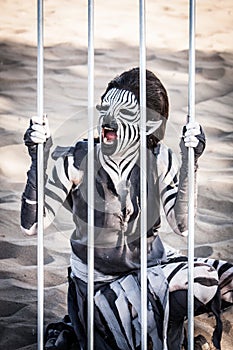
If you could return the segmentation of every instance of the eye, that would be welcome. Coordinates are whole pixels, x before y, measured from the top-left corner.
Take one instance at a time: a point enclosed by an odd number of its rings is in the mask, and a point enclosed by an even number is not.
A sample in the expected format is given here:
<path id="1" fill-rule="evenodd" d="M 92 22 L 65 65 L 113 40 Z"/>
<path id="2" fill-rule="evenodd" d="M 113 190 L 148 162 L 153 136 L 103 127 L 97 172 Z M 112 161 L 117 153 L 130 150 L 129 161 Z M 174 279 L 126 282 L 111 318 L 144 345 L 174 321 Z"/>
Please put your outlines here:
<path id="1" fill-rule="evenodd" d="M 128 109 L 120 109 L 120 114 L 131 116 L 134 116 L 135 114 L 135 112 L 131 111 Z"/>
<path id="2" fill-rule="evenodd" d="M 96 105 L 96 109 L 100 112 L 104 112 L 108 110 L 109 108 L 109 106 L 107 105 Z"/>

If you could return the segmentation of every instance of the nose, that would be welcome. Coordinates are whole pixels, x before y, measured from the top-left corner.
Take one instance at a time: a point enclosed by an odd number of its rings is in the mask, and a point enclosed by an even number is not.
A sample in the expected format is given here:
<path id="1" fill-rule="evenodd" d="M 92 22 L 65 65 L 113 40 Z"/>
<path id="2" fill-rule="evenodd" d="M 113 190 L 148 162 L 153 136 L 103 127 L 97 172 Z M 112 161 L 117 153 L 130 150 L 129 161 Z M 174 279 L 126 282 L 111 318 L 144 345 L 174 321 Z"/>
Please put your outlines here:
<path id="1" fill-rule="evenodd" d="M 115 118 L 109 113 L 107 113 L 103 118 L 103 125 L 107 126 L 111 128 L 116 129 L 117 127 L 117 123 Z"/>

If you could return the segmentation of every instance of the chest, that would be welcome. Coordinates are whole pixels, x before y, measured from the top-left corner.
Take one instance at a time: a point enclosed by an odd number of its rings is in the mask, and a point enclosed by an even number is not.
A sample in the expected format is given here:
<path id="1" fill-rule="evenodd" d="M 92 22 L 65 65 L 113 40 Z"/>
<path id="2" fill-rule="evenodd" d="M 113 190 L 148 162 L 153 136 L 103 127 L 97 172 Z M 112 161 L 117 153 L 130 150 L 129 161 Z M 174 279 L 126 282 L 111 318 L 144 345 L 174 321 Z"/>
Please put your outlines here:
<path id="1" fill-rule="evenodd" d="M 95 160 L 94 183 L 94 202 L 95 224 L 96 227 L 100 227 L 111 228 L 117 231 L 120 231 L 133 233 L 137 228 L 141 210 L 140 199 L 140 169 L 137 163 L 132 168 L 127 177 L 123 177 L 122 173 L 117 176 L 110 176 L 110 172 L 103 168 L 96 158 Z M 73 190 L 73 211 L 78 221 L 87 222 L 88 201 L 87 200 L 87 185 L 88 173 L 87 164 L 84 164 L 81 168 L 84 174 L 81 184 Z M 157 213 L 159 208 L 158 203 L 159 198 L 158 189 L 156 165 L 154 161 L 155 157 L 153 155 L 153 164 L 148 164 L 147 176 L 146 180 L 147 184 L 148 202 L 148 215 L 149 221 L 155 221 L 155 213 Z"/>

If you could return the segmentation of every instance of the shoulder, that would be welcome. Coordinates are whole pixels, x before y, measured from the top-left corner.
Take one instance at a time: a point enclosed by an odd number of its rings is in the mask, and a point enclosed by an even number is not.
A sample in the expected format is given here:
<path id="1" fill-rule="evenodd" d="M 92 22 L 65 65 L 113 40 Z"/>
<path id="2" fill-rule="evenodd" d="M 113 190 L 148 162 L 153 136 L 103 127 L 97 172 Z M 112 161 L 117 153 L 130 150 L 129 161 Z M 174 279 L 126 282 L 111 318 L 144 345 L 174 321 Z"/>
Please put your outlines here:
<path id="1" fill-rule="evenodd" d="M 78 169 L 80 169 L 81 165 L 82 162 L 85 161 L 86 158 L 88 153 L 88 141 L 86 140 L 82 140 L 77 142 L 74 148 L 73 154 L 74 158 L 74 166 Z"/>
<path id="2" fill-rule="evenodd" d="M 82 180 L 83 175 L 83 171 L 80 169 L 80 165 L 83 159 L 87 153 L 87 142 L 82 141 L 78 141 L 75 146 L 67 147 L 65 147 L 57 146 L 52 154 L 52 158 L 56 161 L 55 166 L 59 172 L 63 172 L 66 176 L 67 179 L 76 185 L 80 183 Z"/>
<path id="3" fill-rule="evenodd" d="M 83 175 L 86 170 L 87 164 L 88 146 L 88 142 L 85 138 L 84 140 L 78 141 L 74 146 L 68 147 L 63 147 L 57 146 L 52 154 L 52 158 L 57 162 L 62 163 L 66 174 L 68 179 L 76 185 L 82 181 Z M 95 147 L 99 143 L 99 139 L 94 139 Z"/>
<path id="4" fill-rule="evenodd" d="M 82 162 L 86 160 L 87 159 L 88 149 L 88 141 L 87 139 L 83 139 L 83 140 L 77 142 L 74 148 L 74 154 L 75 166 L 79 168 Z M 97 149 L 99 144 L 99 138 L 94 138 L 94 145 L 95 149 Z"/>
<path id="5" fill-rule="evenodd" d="M 72 146 L 67 147 L 57 146 L 53 152 L 51 156 L 52 156 L 52 159 L 57 160 L 59 158 L 64 158 L 68 156 L 72 156 L 74 151 L 74 147 Z"/>
<path id="6" fill-rule="evenodd" d="M 84 140 L 85 141 L 79 141 L 74 145 L 76 146 L 70 146 L 66 147 L 58 146 L 56 147 L 52 154 L 52 159 L 56 161 L 59 159 L 63 158 L 64 159 L 69 157 L 74 159 L 78 169 L 78 167 L 83 159 L 87 155 L 88 151 L 88 142 Z"/>

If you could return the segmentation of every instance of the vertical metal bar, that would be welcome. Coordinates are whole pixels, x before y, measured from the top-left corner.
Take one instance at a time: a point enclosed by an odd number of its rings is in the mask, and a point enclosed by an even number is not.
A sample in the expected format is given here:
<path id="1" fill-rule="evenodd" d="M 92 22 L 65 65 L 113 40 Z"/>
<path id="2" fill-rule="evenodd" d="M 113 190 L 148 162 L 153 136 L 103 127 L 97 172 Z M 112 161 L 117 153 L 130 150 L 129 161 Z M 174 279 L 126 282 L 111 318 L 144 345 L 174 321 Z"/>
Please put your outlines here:
<path id="1" fill-rule="evenodd" d="M 37 321 L 37 327 L 38 349 L 43 350 L 43 336 L 44 332 L 43 328 L 44 318 L 44 248 L 43 236 L 44 234 L 43 219 L 44 215 L 43 211 L 44 205 L 44 163 L 43 144 L 38 144 L 37 153 L 37 193 L 38 207 L 37 224 L 38 228 L 37 245 L 37 274 L 38 292 Z M 43 80 L 43 22 L 43 0 L 38 0 L 37 5 L 37 33 L 38 37 L 37 48 L 37 114 L 42 120 L 43 118 L 44 101 Z"/>
<path id="2" fill-rule="evenodd" d="M 94 350 L 94 0 L 88 0 L 88 350 Z"/>
<path id="3" fill-rule="evenodd" d="M 194 160 L 194 149 L 189 147 L 189 165 L 188 173 L 189 183 L 189 198 L 188 221 L 188 233 L 189 231 L 188 240 L 188 350 L 194 350 L 194 284 L 194 234 L 195 236 L 194 227 L 195 203 L 195 199 L 194 195 L 195 191 L 195 183 Z M 195 0 L 190 0 L 189 7 L 189 78 L 188 101 L 188 111 L 189 121 L 195 122 Z"/>
<path id="4" fill-rule="evenodd" d="M 146 51 L 145 28 L 145 0 L 140 0 L 139 7 L 140 36 L 140 192 L 141 214 L 141 283 L 141 350 L 147 350 L 147 182 L 146 175 L 147 171 L 146 148 Z"/>

